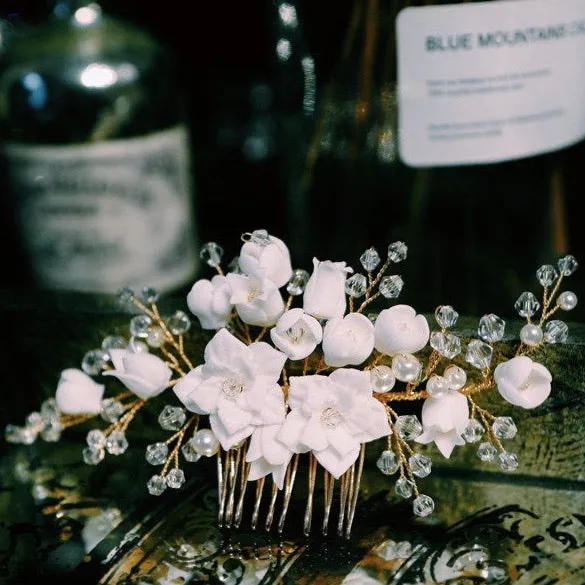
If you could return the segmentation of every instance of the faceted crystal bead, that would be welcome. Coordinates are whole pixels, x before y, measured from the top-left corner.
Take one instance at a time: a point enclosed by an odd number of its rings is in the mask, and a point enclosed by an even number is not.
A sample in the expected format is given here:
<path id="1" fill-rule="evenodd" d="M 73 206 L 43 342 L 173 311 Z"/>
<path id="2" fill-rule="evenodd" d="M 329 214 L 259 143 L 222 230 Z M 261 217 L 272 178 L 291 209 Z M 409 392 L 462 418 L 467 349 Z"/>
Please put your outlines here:
<path id="1" fill-rule="evenodd" d="M 130 324 L 130 332 L 133 336 L 145 338 L 148 336 L 148 330 L 152 324 L 152 320 L 149 316 L 141 314 L 136 316 L 131 319 Z"/>
<path id="2" fill-rule="evenodd" d="M 184 311 L 178 310 L 167 319 L 167 325 L 172 334 L 177 335 L 181 335 L 186 333 L 190 329 L 191 325 L 191 321 L 188 315 Z"/>
<path id="3" fill-rule="evenodd" d="M 5 440 L 9 443 L 29 445 L 33 443 L 37 436 L 37 432 L 32 431 L 30 428 L 18 426 L 12 424 L 8 424 L 5 428 Z"/>
<path id="4" fill-rule="evenodd" d="M 40 430 L 40 435 L 43 440 L 47 442 L 55 442 L 59 441 L 63 428 L 59 420 L 55 419 L 48 419 L 44 420 Z"/>
<path id="5" fill-rule="evenodd" d="M 108 453 L 116 456 L 121 455 L 127 450 L 128 446 L 128 442 L 123 431 L 114 430 L 107 436 L 105 448 Z"/>
<path id="6" fill-rule="evenodd" d="M 511 439 L 515 437 L 517 433 L 517 428 L 512 418 L 507 416 L 500 417 L 496 417 L 492 424 L 492 429 L 496 437 L 500 439 Z"/>
<path id="7" fill-rule="evenodd" d="M 393 243 L 388 246 L 388 257 L 392 262 L 397 263 L 405 260 L 407 256 L 408 248 L 402 241 L 398 241 Z"/>
<path id="8" fill-rule="evenodd" d="M 310 276 L 308 272 L 302 269 L 295 269 L 287 285 L 287 291 L 289 295 L 296 296 L 303 294 L 305 288 Z"/>
<path id="9" fill-rule="evenodd" d="M 124 408 L 123 404 L 119 401 L 115 400 L 111 398 L 106 399 L 102 400 L 102 407 L 101 416 L 103 420 L 110 423 L 115 422 L 121 417 L 124 412 Z"/>
<path id="10" fill-rule="evenodd" d="M 176 406 L 166 405 L 161 412 L 158 418 L 158 422 L 163 429 L 171 431 L 176 431 L 180 429 L 186 421 L 186 413 L 183 408 Z"/>
<path id="11" fill-rule="evenodd" d="M 569 311 L 575 308 L 577 304 L 577 297 L 575 293 L 571 291 L 564 291 L 558 296 L 556 303 L 561 310 Z"/>
<path id="12" fill-rule="evenodd" d="M 179 489 L 184 485 L 185 481 L 185 476 L 183 470 L 176 468 L 169 471 L 166 477 L 166 482 L 168 486 L 173 489 Z"/>
<path id="13" fill-rule="evenodd" d="M 519 296 L 514 305 L 515 309 L 520 316 L 524 318 L 528 317 L 532 317 L 540 308 L 540 304 L 535 295 L 531 292 L 525 291 Z"/>
<path id="14" fill-rule="evenodd" d="M 409 541 L 401 541 L 396 544 L 395 548 L 395 552 L 396 558 L 403 559 L 409 558 L 412 554 L 413 548 Z"/>
<path id="15" fill-rule="evenodd" d="M 379 264 L 381 260 L 379 254 L 375 248 L 371 247 L 363 253 L 360 257 L 360 262 L 365 271 L 372 272 Z"/>
<path id="16" fill-rule="evenodd" d="M 361 274 L 354 274 L 346 280 L 345 285 L 345 291 L 350 297 L 357 298 L 361 297 L 365 294 L 367 287 L 367 280 L 365 276 Z"/>
<path id="17" fill-rule="evenodd" d="M 393 370 L 389 367 L 385 365 L 378 365 L 370 370 L 370 380 L 373 392 L 380 393 L 389 392 L 395 386 L 395 376 Z"/>
<path id="18" fill-rule="evenodd" d="M 221 246 L 214 242 L 206 242 L 202 247 L 200 251 L 200 257 L 202 261 L 203 261 L 211 267 L 218 267 L 221 263 L 223 255 L 223 250 Z"/>
<path id="19" fill-rule="evenodd" d="M 150 464 L 155 466 L 159 465 L 163 465 L 166 461 L 168 453 L 168 447 L 165 443 L 161 442 L 151 444 L 147 445 L 145 455 L 146 461 Z"/>
<path id="20" fill-rule="evenodd" d="M 485 462 L 489 462 L 493 460 L 497 454 L 497 450 L 495 446 L 488 442 L 484 442 L 479 445 L 477 452 L 478 457 Z"/>
<path id="21" fill-rule="evenodd" d="M 391 475 L 395 473 L 399 469 L 400 465 L 399 461 L 394 452 L 388 450 L 384 450 L 381 454 L 376 463 L 377 467 L 383 474 L 387 475 Z"/>
<path id="22" fill-rule="evenodd" d="M 105 452 L 103 448 L 86 446 L 82 451 L 83 461 L 88 465 L 97 465 L 103 460 L 105 456 Z"/>
<path id="23" fill-rule="evenodd" d="M 89 447 L 98 448 L 104 448 L 106 443 L 106 437 L 103 431 L 97 429 L 93 429 L 88 432 L 86 438 L 86 442 Z"/>
<path id="24" fill-rule="evenodd" d="M 161 327 L 157 326 L 151 326 L 148 330 L 146 342 L 149 347 L 155 348 L 159 348 L 163 346 L 166 340 L 165 333 Z"/>
<path id="25" fill-rule="evenodd" d="M 493 350 L 491 346 L 479 340 L 471 340 L 468 345 L 465 360 L 478 369 L 484 369 L 489 367 L 492 358 Z"/>
<path id="26" fill-rule="evenodd" d="M 101 374 L 110 358 L 108 353 L 101 349 L 94 349 L 86 353 L 83 358 L 81 364 L 81 369 L 87 374 L 91 376 L 96 376 Z"/>
<path id="27" fill-rule="evenodd" d="M 530 346 L 535 346 L 542 342 L 544 336 L 541 327 L 532 323 L 528 323 L 521 328 L 519 336 L 522 342 Z"/>
<path id="28" fill-rule="evenodd" d="M 428 476 L 431 472 L 432 465 L 432 461 L 430 457 L 422 454 L 415 454 L 410 456 L 408 460 L 412 473 L 416 476 L 422 478 Z"/>
<path id="29" fill-rule="evenodd" d="M 190 440 L 184 443 L 181 448 L 181 451 L 186 461 L 191 462 L 196 462 L 200 459 L 202 455 L 195 450 L 195 446 L 192 438 Z"/>
<path id="30" fill-rule="evenodd" d="M 480 320 L 478 328 L 478 334 L 480 338 L 489 343 L 494 343 L 502 340 L 505 330 L 505 321 L 498 316 L 492 313 L 483 316 Z"/>
<path id="31" fill-rule="evenodd" d="M 117 294 L 118 303 L 122 306 L 125 307 L 131 303 L 133 298 L 134 298 L 134 294 L 133 290 L 127 287 L 124 287 L 119 290 Z"/>
<path id="32" fill-rule="evenodd" d="M 406 499 L 411 497 L 413 492 L 413 486 L 412 482 L 408 480 L 404 477 L 397 479 L 395 486 L 395 493 L 401 497 Z"/>
<path id="33" fill-rule="evenodd" d="M 420 517 L 425 517 L 431 514 L 434 510 L 434 502 L 432 498 L 426 495 L 422 494 L 413 500 L 413 510 L 414 514 Z"/>
<path id="34" fill-rule="evenodd" d="M 537 279 L 542 287 L 548 287 L 552 285 L 556 278 L 557 278 L 558 274 L 554 266 L 547 264 L 539 267 L 536 273 Z"/>
<path id="35" fill-rule="evenodd" d="M 545 326 L 544 333 L 544 340 L 548 343 L 552 344 L 561 343 L 565 343 L 568 338 L 568 328 L 567 324 L 562 321 L 558 320 L 553 320 L 548 322 Z"/>
<path id="36" fill-rule="evenodd" d="M 468 443 L 475 443 L 480 441 L 484 434 L 485 430 L 482 424 L 478 420 L 474 419 L 470 419 L 467 425 L 462 434 L 462 438 Z"/>
<path id="37" fill-rule="evenodd" d="M 121 336 L 116 336 L 112 335 L 104 338 L 101 344 L 101 350 L 108 352 L 112 349 L 126 349 L 127 345 L 127 342 L 125 338 Z"/>
<path id="38" fill-rule="evenodd" d="M 45 419 L 59 419 L 60 415 L 55 398 L 49 398 L 42 402 L 41 406 L 40 411 L 41 416 Z"/>
<path id="39" fill-rule="evenodd" d="M 405 440 L 410 441 L 415 439 L 422 434 L 423 428 L 416 415 L 403 415 L 398 417 L 394 425 L 394 430 L 398 435 L 401 438 Z"/>
<path id="40" fill-rule="evenodd" d="M 37 433 L 39 432 L 43 422 L 43 416 L 38 412 L 30 412 L 26 417 L 25 422 L 25 426 L 31 430 Z"/>
<path id="41" fill-rule="evenodd" d="M 152 495 L 157 496 L 161 495 L 166 490 L 167 486 L 166 479 L 159 475 L 154 475 L 147 481 L 147 486 L 148 492 Z"/>
<path id="42" fill-rule="evenodd" d="M 503 471 L 510 472 L 515 471 L 518 467 L 518 459 L 516 453 L 506 452 L 499 453 L 497 458 L 499 466 Z"/>
<path id="43" fill-rule="evenodd" d="M 389 299 L 393 298 L 397 298 L 400 294 L 404 285 L 403 279 L 398 275 L 393 275 L 382 278 L 380 282 L 379 287 L 379 291 L 384 297 Z"/>
<path id="44" fill-rule="evenodd" d="M 376 554 L 384 560 L 389 561 L 397 558 L 396 551 L 396 542 L 390 539 L 385 541 L 380 545 L 376 549 Z"/>
<path id="45" fill-rule="evenodd" d="M 249 240 L 253 243 L 263 247 L 268 245 L 271 243 L 270 236 L 267 230 L 263 229 L 254 230 L 251 234 L 244 234 L 245 238 L 249 238 Z"/>
<path id="46" fill-rule="evenodd" d="M 450 390 L 450 386 L 448 380 L 442 376 L 434 374 L 427 380 L 426 389 L 429 395 L 433 397 L 438 397 L 443 395 Z"/>
<path id="47" fill-rule="evenodd" d="M 142 301 L 146 304 L 152 304 L 157 302 L 159 297 L 158 293 L 153 287 L 144 286 L 141 292 L 142 297 Z"/>
<path id="48" fill-rule="evenodd" d="M 435 311 L 435 318 L 440 327 L 444 329 L 452 328 L 456 323 L 459 315 L 452 306 L 448 305 L 443 305 L 438 307 Z"/>
<path id="49" fill-rule="evenodd" d="M 452 359 L 461 353 L 461 342 L 459 337 L 449 332 L 435 331 L 430 334 L 430 346 L 434 349 L 441 355 L 448 359 Z"/>
<path id="50" fill-rule="evenodd" d="M 569 276 L 575 272 L 578 267 L 578 264 L 575 258 L 571 255 L 566 255 L 558 260 L 558 263 L 557 263 L 560 273 L 565 276 Z"/>
<path id="51" fill-rule="evenodd" d="M 418 379 L 422 371 L 422 364 L 416 357 L 411 354 L 396 354 L 392 360 L 392 369 L 397 380 L 404 382 L 412 382 Z"/>
<path id="52" fill-rule="evenodd" d="M 448 380 L 449 386 L 451 390 L 459 390 L 464 387 L 467 381 L 467 375 L 465 371 L 460 367 L 455 365 L 449 365 L 445 370 L 443 376 Z"/>

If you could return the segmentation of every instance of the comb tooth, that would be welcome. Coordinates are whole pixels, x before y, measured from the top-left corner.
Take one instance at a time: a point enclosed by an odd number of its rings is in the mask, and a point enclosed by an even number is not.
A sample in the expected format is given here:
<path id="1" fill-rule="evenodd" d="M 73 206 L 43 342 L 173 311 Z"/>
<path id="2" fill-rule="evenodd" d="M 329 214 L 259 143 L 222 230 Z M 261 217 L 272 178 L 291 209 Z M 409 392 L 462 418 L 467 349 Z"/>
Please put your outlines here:
<path id="1" fill-rule="evenodd" d="M 225 503 L 225 493 L 226 485 L 225 487 L 224 467 L 222 459 L 222 452 L 221 448 L 217 455 L 217 464 L 218 486 L 218 523 L 221 528 L 223 525 L 223 518 Z M 226 455 L 226 461 L 227 459 L 227 453 Z"/>
<path id="2" fill-rule="evenodd" d="M 244 500 L 247 488 L 248 482 L 248 477 L 250 469 L 250 464 L 245 462 L 244 461 L 243 467 L 243 471 L 241 475 L 240 488 L 240 494 L 238 502 L 236 508 L 233 525 L 237 528 L 240 526 L 242 517 L 243 511 Z"/>
<path id="3" fill-rule="evenodd" d="M 265 476 L 256 481 L 256 494 L 253 512 L 251 523 L 252 530 L 255 530 L 257 526 L 260 505 L 265 481 Z"/>
<path id="4" fill-rule="evenodd" d="M 343 535 L 344 529 L 344 525 L 346 505 L 348 500 L 348 495 L 350 483 L 350 476 L 353 466 L 349 470 L 345 472 L 341 478 L 340 483 L 340 506 L 338 522 L 337 528 L 337 532 L 339 536 Z"/>
<path id="5" fill-rule="evenodd" d="M 293 489 L 298 465 L 299 455 L 297 454 L 293 457 L 292 470 L 290 463 L 287 469 L 284 490 L 284 497 L 282 510 L 278 525 L 278 532 L 282 533 Z"/>
<path id="6" fill-rule="evenodd" d="M 279 492 L 278 487 L 274 482 L 272 485 L 272 491 L 270 504 L 266 519 L 265 526 L 266 531 L 270 531 L 272 525 L 277 497 Z"/>
<path id="7" fill-rule="evenodd" d="M 365 449 L 365 444 L 362 442 L 359 456 L 357 473 L 355 475 L 355 484 L 352 491 L 352 496 L 348 512 L 347 524 L 345 534 L 346 539 L 350 539 L 351 530 L 359 494 L 359 490 L 363 468 Z"/>
<path id="8" fill-rule="evenodd" d="M 327 535 L 328 531 L 328 527 L 335 486 L 335 478 L 328 472 L 324 470 L 325 501 L 324 506 L 324 515 L 322 527 L 322 534 Z"/>
<path id="9" fill-rule="evenodd" d="M 317 461 L 311 452 L 309 455 L 310 464 L 309 462 L 308 485 L 308 491 L 307 502 L 304 519 L 304 524 L 303 524 L 305 536 L 309 536 L 311 527 L 313 503 L 317 466 Z"/>
<path id="10" fill-rule="evenodd" d="M 235 495 L 237 484 L 237 479 L 242 457 L 241 449 L 238 449 L 235 454 L 235 458 L 233 454 L 230 463 L 228 486 L 228 499 L 226 509 L 225 520 L 227 526 L 230 526 L 232 521 L 234 507 Z"/>

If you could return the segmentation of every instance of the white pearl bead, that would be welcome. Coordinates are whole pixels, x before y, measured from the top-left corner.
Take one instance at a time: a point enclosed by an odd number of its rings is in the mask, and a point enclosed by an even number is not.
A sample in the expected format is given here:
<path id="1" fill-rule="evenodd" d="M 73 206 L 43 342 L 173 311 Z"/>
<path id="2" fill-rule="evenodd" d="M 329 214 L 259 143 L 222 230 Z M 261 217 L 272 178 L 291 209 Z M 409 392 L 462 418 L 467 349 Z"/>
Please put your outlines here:
<path id="1" fill-rule="evenodd" d="M 395 386 L 395 375 L 391 368 L 385 365 L 380 365 L 372 368 L 370 375 L 373 392 L 382 393 L 390 391 Z"/>
<path id="2" fill-rule="evenodd" d="M 447 380 L 449 384 L 450 389 L 454 390 L 458 390 L 464 387 L 467 381 L 467 375 L 465 371 L 460 367 L 455 365 L 451 365 L 446 368 L 444 372 L 444 376 Z"/>
<path id="3" fill-rule="evenodd" d="M 543 338 L 543 333 L 542 329 L 538 326 L 534 324 L 525 324 L 522 328 L 520 332 L 520 337 L 521 341 L 527 345 L 532 346 L 537 345 L 542 342 Z"/>
<path id="4" fill-rule="evenodd" d="M 219 442 L 211 429 L 200 429 L 195 434 L 193 438 L 193 447 L 196 452 L 203 456 L 210 457 L 217 453 L 219 449 Z"/>
<path id="5" fill-rule="evenodd" d="M 442 376 L 432 375 L 427 382 L 426 389 L 429 395 L 433 397 L 438 397 L 444 394 L 449 391 L 450 387 L 448 380 Z"/>
<path id="6" fill-rule="evenodd" d="M 398 354 L 393 357 L 392 364 L 392 368 L 397 380 L 404 382 L 411 382 L 416 380 L 420 374 L 422 369 L 422 365 L 416 357 L 410 354 Z"/>
<path id="7" fill-rule="evenodd" d="M 576 294 L 571 291 L 563 291 L 557 299 L 557 304 L 562 310 L 569 311 L 575 308 L 577 304 L 577 298 Z"/>

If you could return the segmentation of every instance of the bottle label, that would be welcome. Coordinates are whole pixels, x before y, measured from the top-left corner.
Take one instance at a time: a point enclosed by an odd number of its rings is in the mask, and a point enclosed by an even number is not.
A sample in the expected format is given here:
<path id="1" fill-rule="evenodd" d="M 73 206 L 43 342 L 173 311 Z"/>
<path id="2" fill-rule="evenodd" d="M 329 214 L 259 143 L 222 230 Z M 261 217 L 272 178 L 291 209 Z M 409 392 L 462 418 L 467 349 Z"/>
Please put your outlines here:
<path id="1" fill-rule="evenodd" d="M 136 289 L 149 285 L 162 293 L 181 286 L 196 273 L 197 265 L 187 129 L 179 126 L 143 137 L 76 146 L 33 146 L 21 144 L 7 144 L 5 151 L 24 243 L 31 258 L 32 267 L 40 285 L 48 288 L 112 294 L 125 285 Z"/>
<path id="2" fill-rule="evenodd" d="M 500 162 L 554 151 L 580 141 L 585 135 L 585 71 L 582 64 L 585 51 L 585 0 L 502 0 L 449 5 L 404 8 L 397 17 L 399 128 L 399 149 L 402 160 L 408 165 L 416 167 Z"/>

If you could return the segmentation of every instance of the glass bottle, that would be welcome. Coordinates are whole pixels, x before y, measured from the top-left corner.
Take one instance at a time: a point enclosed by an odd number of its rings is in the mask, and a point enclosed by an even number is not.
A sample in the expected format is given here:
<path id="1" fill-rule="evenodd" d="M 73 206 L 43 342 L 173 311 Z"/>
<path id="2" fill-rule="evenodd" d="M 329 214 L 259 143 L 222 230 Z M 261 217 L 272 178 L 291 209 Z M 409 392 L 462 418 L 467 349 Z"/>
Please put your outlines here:
<path id="1" fill-rule="evenodd" d="M 162 293 L 175 291 L 192 280 L 198 268 L 189 132 L 179 78 L 171 55 L 160 43 L 138 27 L 105 14 L 99 5 L 85 0 L 56 1 L 50 21 L 23 31 L 16 36 L 0 62 L 0 131 L 4 182 L 2 200 L 14 214 L 14 230 L 24 257 L 17 273 L 10 273 L 6 286 L 19 284 L 38 288 L 96 293 L 111 293 L 126 285 L 134 289 L 150 285 Z"/>

